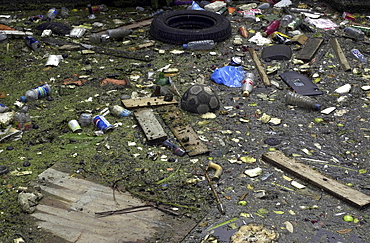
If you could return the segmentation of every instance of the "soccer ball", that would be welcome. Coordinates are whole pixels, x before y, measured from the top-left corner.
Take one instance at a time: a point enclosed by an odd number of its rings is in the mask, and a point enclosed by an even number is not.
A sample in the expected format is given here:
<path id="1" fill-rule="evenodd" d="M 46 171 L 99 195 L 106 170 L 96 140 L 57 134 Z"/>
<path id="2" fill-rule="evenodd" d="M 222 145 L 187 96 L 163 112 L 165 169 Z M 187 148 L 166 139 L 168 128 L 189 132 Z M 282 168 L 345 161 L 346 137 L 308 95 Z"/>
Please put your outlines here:
<path id="1" fill-rule="evenodd" d="M 202 84 L 195 84 L 189 88 L 183 95 L 181 99 L 181 108 L 187 111 L 195 113 L 202 114 L 214 111 L 220 108 L 220 104 L 219 100 L 216 95 L 210 87 L 206 85 Z"/>

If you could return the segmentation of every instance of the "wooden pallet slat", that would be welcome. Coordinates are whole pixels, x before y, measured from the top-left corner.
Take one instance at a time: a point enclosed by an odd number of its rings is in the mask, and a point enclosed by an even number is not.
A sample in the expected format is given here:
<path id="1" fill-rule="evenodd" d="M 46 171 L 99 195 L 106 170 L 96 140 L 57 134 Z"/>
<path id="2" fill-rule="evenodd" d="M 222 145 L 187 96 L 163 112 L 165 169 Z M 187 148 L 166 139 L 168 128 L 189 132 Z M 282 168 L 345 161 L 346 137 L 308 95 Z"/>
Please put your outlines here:
<path id="1" fill-rule="evenodd" d="M 167 135 L 160 123 L 157 119 L 152 109 L 140 109 L 134 112 L 135 117 L 140 125 L 142 129 L 145 134 L 148 144 L 156 144 L 161 143 L 167 139 Z"/>
<path id="2" fill-rule="evenodd" d="M 161 97 L 146 97 L 134 99 L 130 99 L 122 100 L 122 104 L 128 109 L 140 108 L 145 107 L 150 107 L 164 105 L 173 104 L 177 104 L 178 102 L 177 100 L 173 98 L 171 101 L 166 101 L 164 100 L 164 96 L 159 96 Z"/>
<path id="3" fill-rule="evenodd" d="M 304 180 L 309 182 L 314 185 L 343 200 L 357 207 L 362 208 L 370 205 L 370 196 L 360 192 L 333 179 L 328 177 L 313 169 L 309 166 L 298 162 L 294 159 L 290 158 L 285 155 L 280 151 L 274 151 L 272 152 L 268 152 L 262 155 L 263 160 L 276 166 Z"/>
<path id="4" fill-rule="evenodd" d="M 202 142 L 197 134 L 191 126 L 184 121 L 182 114 L 178 108 L 174 105 L 164 106 L 161 114 L 162 118 L 166 124 L 170 129 L 182 146 L 186 151 L 189 156 L 194 156 L 202 154 L 208 153 L 209 151 L 208 147 Z"/>
<path id="5" fill-rule="evenodd" d="M 301 61 L 307 62 L 311 61 L 312 57 L 313 58 L 317 51 L 320 47 L 324 40 L 321 38 L 310 38 L 304 45 L 302 50 L 300 51 L 299 55 L 297 55 L 296 59 L 303 60 Z"/>

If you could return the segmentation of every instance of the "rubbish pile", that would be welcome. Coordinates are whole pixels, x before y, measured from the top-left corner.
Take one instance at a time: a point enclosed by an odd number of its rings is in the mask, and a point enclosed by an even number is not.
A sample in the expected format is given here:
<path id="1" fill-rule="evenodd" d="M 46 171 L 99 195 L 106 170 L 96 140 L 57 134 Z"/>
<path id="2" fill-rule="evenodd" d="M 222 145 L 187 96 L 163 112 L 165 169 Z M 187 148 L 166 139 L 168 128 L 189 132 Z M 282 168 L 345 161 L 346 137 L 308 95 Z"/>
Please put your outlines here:
<path id="1" fill-rule="evenodd" d="M 352 214 L 360 226 L 368 225 L 369 217 L 359 211 L 370 204 L 367 157 L 369 141 L 368 116 L 370 78 L 368 65 L 370 22 L 365 14 L 333 11 L 326 3 L 317 1 L 264 0 L 260 1 L 180 1 L 159 10 L 144 6 L 122 10 L 103 5 L 89 5 L 78 8 L 50 8 L 44 15 L 37 10 L 17 16 L 12 13 L 0 15 L 1 66 L 4 72 L 0 78 L 6 85 L 0 87 L 0 152 L 4 157 L 0 164 L 6 195 L 13 198 L 21 177 L 27 183 L 43 170 L 57 163 L 66 163 L 74 176 L 95 175 L 106 184 L 123 182 L 125 189 L 146 200 L 165 205 L 171 210 L 201 223 L 185 236 L 183 242 L 223 242 L 222 230 L 228 227 L 227 239 L 240 243 L 239 237 L 254 241 L 274 242 L 278 239 L 292 242 L 300 238 L 311 226 L 301 222 L 311 221 L 307 208 L 316 213 L 316 203 L 324 208 L 326 217 L 333 219 L 338 227 L 345 227 L 335 217 Z M 24 200 L 28 213 L 33 213 L 42 195 L 37 192 Z M 341 206 L 334 209 L 327 206 L 343 201 L 355 207 Z M 317 238 L 325 226 L 313 223 Z M 328 194 L 314 197 L 321 188 Z M 22 168 L 19 162 L 32 161 Z"/>

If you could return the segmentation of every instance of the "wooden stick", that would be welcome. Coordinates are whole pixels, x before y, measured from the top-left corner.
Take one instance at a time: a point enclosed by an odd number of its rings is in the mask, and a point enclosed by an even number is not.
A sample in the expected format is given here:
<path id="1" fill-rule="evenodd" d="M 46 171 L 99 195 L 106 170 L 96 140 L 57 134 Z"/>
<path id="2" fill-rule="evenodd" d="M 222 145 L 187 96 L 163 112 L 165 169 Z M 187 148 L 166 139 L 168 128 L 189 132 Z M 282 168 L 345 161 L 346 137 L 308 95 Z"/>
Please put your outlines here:
<path id="1" fill-rule="evenodd" d="M 271 83 L 262 65 L 262 64 L 259 59 L 254 49 L 252 48 L 248 48 L 248 50 L 256 66 L 260 76 L 262 79 L 263 83 L 267 86 L 271 86 Z"/>
<path id="2" fill-rule="evenodd" d="M 337 39 L 336 38 L 332 38 L 330 41 L 330 43 L 332 47 L 333 48 L 336 55 L 339 60 L 341 66 L 344 71 L 349 71 L 351 68 L 341 48 Z"/>
<path id="3" fill-rule="evenodd" d="M 213 183 L 210 178 L 206 170 L 207 169 L 202 168 L 203 171 L 208 182 L 211 189 L 213 193 L 217 203 L 217 207 L 221 214 L 225 214 L 225 210 L 223 205 L 218 195 L 218 194 L 213 185 Z"/>

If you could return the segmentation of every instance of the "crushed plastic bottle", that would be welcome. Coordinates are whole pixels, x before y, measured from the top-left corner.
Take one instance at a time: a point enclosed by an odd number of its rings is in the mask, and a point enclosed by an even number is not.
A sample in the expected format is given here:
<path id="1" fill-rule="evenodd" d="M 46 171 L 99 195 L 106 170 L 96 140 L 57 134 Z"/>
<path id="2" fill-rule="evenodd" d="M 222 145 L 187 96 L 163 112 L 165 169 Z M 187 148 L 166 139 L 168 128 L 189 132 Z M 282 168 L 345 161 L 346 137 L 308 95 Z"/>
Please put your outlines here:
<path id="1" fill-rule="evenodd" d="M 302 95 L 294 92 L 287 92 L 285 96 L 285 103 L 289 105 L 292 105 L 311 110 L 319 111 L 321 109 L 321 105 L 319 104 L 313 99 L 307 96 Z"/>
<path id="2" fill-rule="evenodd" d="M 27 106 L 23 106 L 20 111 L 15 114 L 14 116 L 14 120 L 18 130 L 31 130 L 32 128 L 32 124 L 30 116 L 28 110 L 29 112 L 29 107 Z"/>
<path id="3" fill-rule="evenodd" d="M 196 50 L 209 50 L 214 48 L 216 44 L 213 40 L 202 40 L 198 41 L 193 41 L 186 43 L 188 44 L 183 44 L 183 48 L 185 49 Z"/>
<path id="4" fill-rule="evenodd" d="M 21 96 L 20 99 L 23 102 L 31 101 L 48 96 L 51 94 L 51 88 L 48 84 L 44 84 L 42 85 L 37 87 L 33 89 L 26 91 L 24 96 Z"/>
<path id="5" fill-rule="evenodd" d="M 352 49 L 351 52 L 361 63 L 367 63 L 367 58 L 357 49 Z"/>

